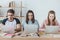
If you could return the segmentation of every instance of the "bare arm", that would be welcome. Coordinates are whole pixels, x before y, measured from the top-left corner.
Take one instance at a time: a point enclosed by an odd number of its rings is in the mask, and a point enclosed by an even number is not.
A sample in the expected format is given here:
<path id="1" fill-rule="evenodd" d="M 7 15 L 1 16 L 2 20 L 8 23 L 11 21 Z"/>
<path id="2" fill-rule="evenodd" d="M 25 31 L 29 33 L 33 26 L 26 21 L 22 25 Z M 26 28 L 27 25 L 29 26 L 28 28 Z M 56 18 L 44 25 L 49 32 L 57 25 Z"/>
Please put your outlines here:
<path id="1" fill-rule="evenodd" d="M 21 31 L 21 24 L 17 24 L 15 31 L 17 32 Z"/>

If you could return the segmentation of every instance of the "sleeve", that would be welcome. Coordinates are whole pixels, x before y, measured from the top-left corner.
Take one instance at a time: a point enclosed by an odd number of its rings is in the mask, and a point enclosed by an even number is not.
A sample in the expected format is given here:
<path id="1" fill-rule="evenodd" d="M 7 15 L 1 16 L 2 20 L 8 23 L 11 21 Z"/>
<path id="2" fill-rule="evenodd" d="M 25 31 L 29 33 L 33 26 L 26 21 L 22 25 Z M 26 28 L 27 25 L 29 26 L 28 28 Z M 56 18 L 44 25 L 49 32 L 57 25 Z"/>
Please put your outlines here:
<path id="1" fill-rule="evenodd" d="M 35 22 L 38 26 L 38 31 L 39 33 L 39 28 L 40 28 L 39 24 L 37 20 L 35 20 Z"/>
<path id="2" fill-rule="evenodd" d="M 37 25 L 38 25 L 39 28 L 39 24 L 37 20 L 35 20 Z"/>
<path id="3" fill-rule="evenodd" d="M 8 19 L 3 19 L 2 24 L 5 25 L 5 23 L 7 20 Z"/>
<path id="4" fill-rule="evenodd" d="M 24 30 L 25 20 L 22 21 L 22 27 L 24 32 Z"/>
<path id="5" fill-rule="evenodd" d="M 16 24 L 21 24 L 19 20 L 19 19 L 16 18 Z"/>

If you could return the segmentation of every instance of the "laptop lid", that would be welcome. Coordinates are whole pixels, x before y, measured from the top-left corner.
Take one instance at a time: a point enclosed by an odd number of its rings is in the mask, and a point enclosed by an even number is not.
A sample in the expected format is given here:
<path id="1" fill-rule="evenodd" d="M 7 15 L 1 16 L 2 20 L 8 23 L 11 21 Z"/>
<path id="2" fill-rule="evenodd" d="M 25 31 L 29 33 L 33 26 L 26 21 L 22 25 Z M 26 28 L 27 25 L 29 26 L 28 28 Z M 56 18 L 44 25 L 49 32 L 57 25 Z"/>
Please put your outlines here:
<path id="1" fill-rule="evenodd" d="M 30 33 L 36 33 L 38 30 L 38 25 L 29 24 L 24 26 L 26 26 L 24 29 L 25 32 Z"/>
<path id="2" fill-rule="evenodd" d="M 45 33 L 58 33 L 59 27 L 60 26 L 46 26 L 45 29 Z"/>

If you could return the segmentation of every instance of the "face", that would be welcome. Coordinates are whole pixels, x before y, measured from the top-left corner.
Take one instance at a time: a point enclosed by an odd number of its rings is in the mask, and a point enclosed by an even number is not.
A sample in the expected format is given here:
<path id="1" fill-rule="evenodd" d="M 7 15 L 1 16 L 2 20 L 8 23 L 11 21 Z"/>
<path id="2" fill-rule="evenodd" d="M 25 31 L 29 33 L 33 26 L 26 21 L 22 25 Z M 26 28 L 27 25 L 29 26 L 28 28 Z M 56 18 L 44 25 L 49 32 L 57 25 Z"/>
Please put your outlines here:
<path id="1" fill-rule="evenodd" d="M 54 18 L 54 14 L 51 14 L 50 12 L 49 17 L 49 18 L 51 22 Z"/>
<path id="2" fill-rule="evenodd" d="M 28 17 L 30 21 L 33 17 L 33 14 L 32 13 L 28 13 Z"/>
<path id="3" fill-rule="evenodd" d="M 14 17 L 15 16 L 11 13 L 6 14 L 8 15 L 8 19 L 13 19 Z"/>

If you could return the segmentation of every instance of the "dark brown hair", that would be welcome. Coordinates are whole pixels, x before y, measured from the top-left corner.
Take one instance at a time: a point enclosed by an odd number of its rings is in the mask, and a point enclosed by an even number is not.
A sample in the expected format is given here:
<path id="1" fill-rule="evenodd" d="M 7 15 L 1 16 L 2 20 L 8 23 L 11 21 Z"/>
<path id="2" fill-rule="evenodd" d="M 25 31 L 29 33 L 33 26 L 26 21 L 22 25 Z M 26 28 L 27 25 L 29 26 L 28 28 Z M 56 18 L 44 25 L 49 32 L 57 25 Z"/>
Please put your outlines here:
<path id="1" fill-rule="evenodd" d="M 33 18 L 31 20 L 33 24 L 35 22 L 34 13 L 32 10 L 28 10 L 27 14 L 26 15 L 26 23 L 28 24 L 29 19 L 28 16 L 29 13 L 32 13 Z"/>
<path id="2" fill-rule="evenodd" d="M 48 12 L 48 24 L 46 25 L 50 25 L 49 15 L 52 14 L 54 14 L 54 19 L 52 21 L 52 25 L 56 25 L 55 19 L 56 21 L 55 11 L 52 10 Z"/>
<path id="3" fill-rule="evenodd" d="M 12 13 L 14 16 L 15 11 L 12 9 L 10 9 L 6 12 L 8 13 Z"/>

